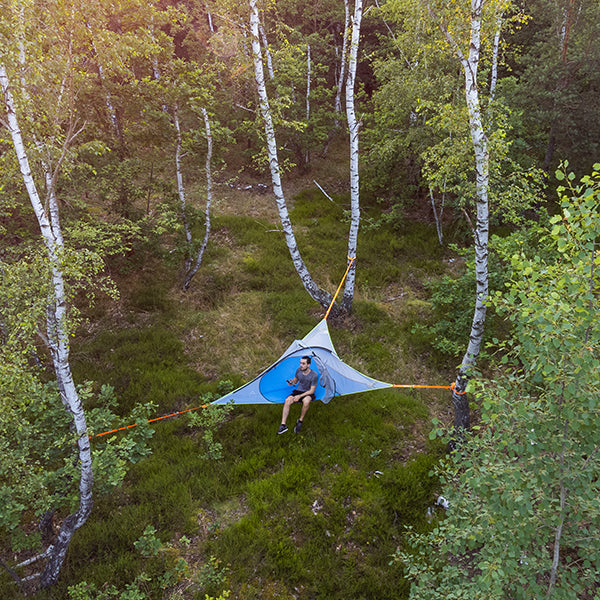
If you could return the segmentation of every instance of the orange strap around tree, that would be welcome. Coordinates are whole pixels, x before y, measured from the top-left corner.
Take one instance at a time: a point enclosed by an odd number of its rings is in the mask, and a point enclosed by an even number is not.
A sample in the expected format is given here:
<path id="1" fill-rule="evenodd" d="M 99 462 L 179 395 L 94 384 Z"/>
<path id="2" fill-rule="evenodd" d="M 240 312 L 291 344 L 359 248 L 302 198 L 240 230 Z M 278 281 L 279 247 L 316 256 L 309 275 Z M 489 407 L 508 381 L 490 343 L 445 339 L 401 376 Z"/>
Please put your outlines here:
<path id="1" fill-rule="evenodd" d="M 356 257 L 352 257 L 352 258 L 348 256 L 349 263 L 342 279 L 337 289 L 329 307 L 324 317 L 325 321 L 327 319 L 338 295 L 344 282 L 353 263 Z"/>

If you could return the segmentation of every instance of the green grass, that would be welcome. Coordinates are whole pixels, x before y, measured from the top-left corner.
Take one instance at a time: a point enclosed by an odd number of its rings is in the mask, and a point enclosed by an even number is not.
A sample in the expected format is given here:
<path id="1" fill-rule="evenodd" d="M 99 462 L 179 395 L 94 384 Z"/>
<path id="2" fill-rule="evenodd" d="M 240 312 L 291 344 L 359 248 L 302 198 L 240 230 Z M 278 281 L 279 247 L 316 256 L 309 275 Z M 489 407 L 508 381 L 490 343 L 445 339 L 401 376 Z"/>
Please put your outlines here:
<path id="1" fill-rule="evenodd" d="M 85 347 L 74 351 L 73 368 L 76 379 L 98 381 L 111 384 L 118 390 L 120 412 L 124 414 L 129 413 L 136 403 L 152 401 L 156 403 L 159 411 L 169 410 L 190 402 L 197 397 L 204 381 L 201 375 L 190 368 L 186 363 L 182 343 L 171 330 L 159 325 L 144 327 L 130 327 L 114 331 L 104 331 Z"/>
<path id="2" fill-rule="evenodd" d="M 157 424 L 153 456 L 133 467 L 123 487 L 111 497 L 99 499 L 91 519 L 75 538 L 62 580 L 93 582 L 99 584 L 131 581 L 138 571 L 158 569 L 136 555 L 133 543 L 151 523 L 163 541 L 198 535 L 198 514 L 210 515 L 204 523 L 210 533 L 194 544 L 194 551 L 205 557 L 213 555 L 230 567 L 229 586 L 243 598 L 254 598 L 247 585 L 270 579 L 278 582 L 291 594 L 296 587 L 315 598 L 401 598 L 399 591 L 406 588 L 398 566 L 389 567 L 389 557 L 402 542 L 403 525 L 425 528 L 425 511 L 435 498 L 436 481 L 427 476 L 441 450 L 438 446 L 404 464 L 396 462 L 396 446 L 406 441 L 406 427 L 427 415 L 426 405 L 396 390 L 386 390 L 336 399 L 327 406 L 317 403 L 309 410 L 302 435 L 275 436 L 281 405 L 238 407 L 217 436 L 224 446 L 225 458 L 217 462 L 203 461 L 198 443 L 182 418 Z M 227 506 L 239 507 L 237 516 L 228 515 Z"/>
<path id="3" fill-rule="evenodd" d="M 391 555 L 403 542 L 404 526 L 427 529 L 426 511 L 436 498 L 437 481 L 428 475 L 443 449 L 426 441 L 432 409 L 447 401 L 445 394 L 406 393 L 389 389 L 335 399 L 327 405 L 317 402 L 310 409 L 301 434 L 276 435 L 282 405 L 237 406 L 215 436 L 223 446 L 224 458 L 215 462 L 204 460 L 201 433 L 188 427 L 186 416 L 156 423 L 152 455 L 131 468 L 123 486 L 109 497 L 97 497 L 91 518 L 75 535 L 59 585 L 40 596 L 52 600 L 65 598 L 66 586 L 81 581 L 123 587 L 143 570 L 153 575 L 147 587 L 150 598 L 163 598 L 158 579 L 169 556 L 181 553 L 198 569 L 213 555 L 229 568 L 227 583 L 235 598 L 403 599 L 409 593 L 399 565 L 389 565 Z M 215 235 L 229 242 L 210 251 L 188 294 L 177 290 L 178 270 L 155 264 L 142 274 L 127 273 L 122 300 L 123 315 L 116 323 L 100 313 L 93 316 L 106 324 L 99 333 L 73 347 L 74 378 L 113 384 L 124 415 L 138 402 L 155 401 L 158 414 L 197 405 L 203 393 L 216 391 L 218 379 L 231 378 L 240 385 L 276 359 L 293 338 L 303 337 L 325 312 L 309 298 L 294 270 L 283 237 L 274 224 L 245 217 L 219 216 L 214 223 Z M 382 380 L 400 384 L 417 375 L 440 379 L 419 356 L 404 318 L 418 319 L 420 310 L 411 305 L 422 291 L 420 280 L 439 276 L 443 268 L 434 230 L 412 223 L 401 230 L 385 229 L 360 233 L 355 309 L 350 317 L 329 324 L 338 354 L 351 365 Z M 312 191 L 295 197 L 292 215 L 302 253 L 310 270 L 333 291 L 346 267 L 347 222 L 343 222 L 343 197 L 333 204 Z M 154 526 L 161 541 L 175 543 L 171 553 L 155 559 L 142 558 L 133 545 L 148 524 Z M 402 286 L 407 299 L 395 308 L 387 300 L 387 286 Z M 176 544 L 183 534 L 192 541 L 186 553 Z M 289 422 L 294 423 L 299 407 L 294 407 Z"/>

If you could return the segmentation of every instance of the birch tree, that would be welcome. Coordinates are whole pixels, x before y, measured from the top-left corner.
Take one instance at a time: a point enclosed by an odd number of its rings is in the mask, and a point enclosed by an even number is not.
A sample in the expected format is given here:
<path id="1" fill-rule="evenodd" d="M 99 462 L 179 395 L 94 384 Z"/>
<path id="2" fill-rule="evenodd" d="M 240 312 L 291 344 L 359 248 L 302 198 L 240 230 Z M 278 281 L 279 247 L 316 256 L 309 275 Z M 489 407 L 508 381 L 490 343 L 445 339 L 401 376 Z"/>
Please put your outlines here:
<path id="1" fill-rule="evenodd" d="M 478 68 L 481 56 L 482 44 L 482 23 L 485 0 L 470 0 L 468 52 L 463 51 L 465 44 L 455 36 L 441 10 L 431 2 L 421 0 L 432 21 L 438 28 L 458 58 L 463 70 L 465 81 L 465 96 L 468 114 L 470 134 L 475 163 L 475 185 L 476 221 L 473 231 L 475 254 L 476 285 L 475 306 L 468 345 L 459 369 L 452 394 L 452 399 L 454 406 L 454 425 L 458 436 L 470 426 L 469 402 L 466 393 L 467 382 L 472 375 L 481 347 L 485 323 L 489 290 L 488 261 L 489 217 L 489 156 L 488 141 L 484 127 L 480 102 L 478 82 Z"/>
<path id="2" fill-rule="evenodd" d="M 335 116 L 334 125 L 329 134 L 321 155 L 323 158 L 327 155 L 329 147 L 340 124 L 338 118 L 342 109 L 341 103 L 342 95 L 346 81 L 347 55 L 347 50 L 350 27 L 350 19 L 349 0 L 344 0 L 344 12 L 345 10 L 344 24 L 342 32 L 342 42 L 341 51 L 339 51 L 339 70 L 334 103 Z"/>
<path id="3" fill-rule="evenodd" d="M 192 279 L 198 271 L 201 265 L 207 247 L 211 229 L 211 215 L 210 211 L 212 202 L 213 192 L 212 166 L 213 146 L 213 141 L 211 125 L 209 115 L 205 107 L 200 107 L 204 122 L 207 145 L 207 150 L 205 163 L 206 185 L 205 224 L 205 234 L 201 245 L 196 254 L 195 260 L 190 264 L 185 277 L 184 285 L 184 289 L 189 289 Z"/>
<path id="4" fill-rule="evenodd" d="M 281 174 L 274 125 L 265 82 L 263 63 L 259 33 L 259 27 L 260 21 L 257 0 L 250 0 L 250 26 L 253 63 L 261 114 L 263 119 L 273 191 L 287 246 L 295 268 L 306 290 L 312 298 L 324 307 L 328 307 L 332 299 L 331 294 L 319 288 L 312 278 L 301 256 L 293 230 L 281 181 Z"/>
<path id="5" fill-rule="evenodd" d="M 352 262 L 346 280 L 341 304 L 343 309 L 348 312 L 351 308 L 354 295 L 356 268 L 356 262 L 352 259 L 356 258 L 358 233 L 360 221 L 359 174 L 359 132 L 360 124 L 356 117 L 355 104 L 355 87 L 358 52 L 363 6 L 362 0 L 355 0 L 355 6 L 352 24 L 352 36 L 350 44 L 348 71 L 348 76 L 346 84 L 346 112 L 349 131 L 350 149 L 350 183 L 351 205 L 351 222 L 348 241 L 348 257 Z"/>
<path id="6" fill-rule="evenodd" d="M 11 386 L 21 377 L 23 351 L 12 350 L 14 342 L 37 334 L 48 348 L 61 404 L 71 435 L 59 445 L 49 442 L 46 457 L 60 447 L 70 467 L 60 476 L 49 473 L 47 483 L 29 501 L 51 519 L 57 506 L 44 505 L 50 487 L 54 487 L 59 480 L 65 486 L 54 499 L 62 498 L 62 508 L 68 507 L 70 513 L 61 515 L 57 531 L 40 554 L 22 563 L 19 567 L 45 560 L 43 571 L 34 576 L 40 586 L 46 587 L 56 583 L 74 532 L 85 523 L 92 509 L 94 477 L 88 422 L 80 392 L 73 379 L 70 360 L 70 341 L 75 325 L 72 297 L 85 285 L 85 279 L 95 278 L 98 289 L 103 289 L 102 262 L 97 253 L 90 251 L 75 252 L 66 245 L 59 212 L 58 180 L 82 128 L 77 118 L 74 100 L 85 77 L 74 52 L 82 24 L 77 11 L 60 3 L 41 6 L 34 2 L 10 3 L 0 17 L 0 88 L 2 92 L 2 124 L 9 133 L 20 174 L 21 182 L 36 218 L 41 236 L 43 260 L 37 251 L 38 245 L 3 267 L 1 319 L 7 333 L 2 348 L 2 357 L 13 357 Z M 24 497 L 14 494 L 12 511 L 2 508 L 2 527 L 15 528 L 20 513 L 30 508 L 22 503 Z M 36 431 L 35 441 L 43 445 L 48 436 L 61 439 L 58 429 L 61 424 L 56 420 L 56 431 Z M 32 480 L 43 480 L 42 468 L 36 461 L 28 472 Z M 14 455 L 12 437 L 3 444 L 3 462 Z M 36 378 L 31 376 L 31 406 L 35 403 Z M 12 489 L 3 476 L 1 495 Z M 22 415 L 19 431 L 28 429 L 27 417 Z M 16 38 L 5 34 L 16 25 L 20 35 Z M 110 464 L 108 455 L 97 454 L 95 458 Z M 0 392 L 4 402 L 7 394 L 4 380 Z M 69 485 L 78 487 L 74 502 Z M 25 354 L 32 348 L 32 342 L 24 344 Z M 23 439 L 23 447 L 32 447 L 34 443 Z M 112 482 L 120 481 L 118 473 L 112 473 Z M 21 297 L 21 286 L 29 293 Z M 47 397 L 44 392 L 40 411 Z"/>
<path id="7" fill-rule="evenodd" d="M 93 503 L 92 494 L 93 478 L 91 453 L 86 420 L 82 405 L 72 377 L 69 358 L 70 349 L 68 325 L 68 304 L 63 273 L 64 245 L 58 214 L 58 207 L 54 205 L 52 195 L 48 200 L 48 206 L 42 201 L 35 183 L 20 128 L 10 82 L 5 65 L 0 63 L 0 84 L 2 88 L 7 121 L 6 125 L 10 133 L 25 186 L 38 223 L 51 269 L 52 289 L 48 305 L 46 338 L 52 359 L 62 402 L 65 408 L 71 415 L 78 438 L 77 443 L 79 451 L 80 475 L 79 489 L 80 501 L 78 509 L 63 521 L 56 540 L 48 554 L 45 568 L 40 578 L 41 587 L 49 586 L 56 582 L 69 545 L 75 531 L 84 524 L 91 512 Z"/>
<path id="8" fill-rule="evenodd" d="M 344 0 L 344 7 L 345 13 L 344 26 L 342 34 L 342 46 L 339 59 L 339 76 L 337 84 L 336 94 L 334 106 L 336 113 L 341 113 L 341 104 L 342 92 L 344 88 L 347 58 L 347 47 L 350 27 L 350 23 L 349 0 Z"/>

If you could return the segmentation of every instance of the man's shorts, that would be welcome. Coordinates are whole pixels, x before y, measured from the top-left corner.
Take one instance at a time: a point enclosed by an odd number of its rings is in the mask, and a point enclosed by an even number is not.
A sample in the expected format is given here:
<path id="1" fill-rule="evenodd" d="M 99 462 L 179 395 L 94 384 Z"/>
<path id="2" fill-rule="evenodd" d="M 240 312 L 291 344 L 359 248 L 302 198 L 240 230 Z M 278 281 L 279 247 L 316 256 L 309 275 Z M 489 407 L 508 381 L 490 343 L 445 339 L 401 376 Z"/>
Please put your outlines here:
<path id="1" fill-rule="evenodd" d="M 290 395 L 293 396 L 298 396 L 304 394 L 305 392 L 298 390 L 293 390 Z M 312 394 L 308 397 L 312 400 L 310 401 L 315 400 L 315 396 L 316 395 Z M 299 402 L 302 400 L 300 399 L 296 400 L 295 401 L 295 402 Z"/>

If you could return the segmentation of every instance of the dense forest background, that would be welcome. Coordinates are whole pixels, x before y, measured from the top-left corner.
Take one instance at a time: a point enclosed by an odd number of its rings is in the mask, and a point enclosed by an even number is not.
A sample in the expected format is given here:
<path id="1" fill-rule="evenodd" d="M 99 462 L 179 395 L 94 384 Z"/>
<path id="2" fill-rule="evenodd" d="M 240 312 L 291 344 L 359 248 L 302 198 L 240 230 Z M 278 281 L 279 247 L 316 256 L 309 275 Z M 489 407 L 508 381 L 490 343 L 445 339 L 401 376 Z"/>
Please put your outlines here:
<path id="1" fill-rule="evenodd" d="M 338 598 L 600 598 L 599 403 L 598 245 L 600 188 L 600 5 L 589 0 L 465 1 L 344 0 L 280 1 L 0 0 L 0 11 L 0 464 L 0 592 L 5 599 L 30 595 L 47 599 Z M 281 406 L 201 406 L 252 379 L 322 318 L 330 307 L 329 328 L 337 352 L 349 365 L 385 382 L 455 388 L 375 391 L 313 404 L 300 434 L 276 435 Z"/>

